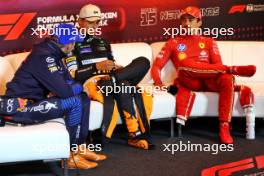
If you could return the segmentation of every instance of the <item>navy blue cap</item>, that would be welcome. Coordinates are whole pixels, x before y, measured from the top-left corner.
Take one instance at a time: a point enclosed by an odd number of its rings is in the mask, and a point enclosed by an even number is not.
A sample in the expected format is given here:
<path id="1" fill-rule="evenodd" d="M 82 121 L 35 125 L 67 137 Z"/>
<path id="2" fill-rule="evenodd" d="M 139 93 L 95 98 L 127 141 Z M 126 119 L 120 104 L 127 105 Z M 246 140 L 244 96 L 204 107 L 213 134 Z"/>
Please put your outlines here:
<path id="1" fill-rule="evenodd" d="M 54 36 L 58 37 L 58 43 L 64 45 L 65 45 L 76 42 L 82 42 L 84 38 L 85 37 L 80 36 L 77 28 L 74 26 L 70 24 L 62 23 L 64 24 L 59 24 L 58 26 L 54 28 Z"/>

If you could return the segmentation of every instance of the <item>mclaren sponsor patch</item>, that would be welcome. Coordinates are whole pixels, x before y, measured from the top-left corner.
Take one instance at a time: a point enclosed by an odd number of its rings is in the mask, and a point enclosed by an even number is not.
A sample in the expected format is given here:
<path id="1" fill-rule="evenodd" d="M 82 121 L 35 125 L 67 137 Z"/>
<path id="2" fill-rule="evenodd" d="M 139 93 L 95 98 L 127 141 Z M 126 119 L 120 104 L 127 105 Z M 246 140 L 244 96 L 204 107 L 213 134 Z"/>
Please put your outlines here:
<path id="1" fill-rule="evenodd" d="M 87 65 L 91 64 L 96 63 L 107 60 L 109 58 L 104 57 L 102 58 L 100 58 L 88 59 L 80 61 L 82 62 L 82 65 Z"/>
<path id="2" fill-rule="evenodd" d="M 80 50 L 80 54 L 91 53 L 92 52 L 92 48 L 88 47 L 84 48 L 81 48 Z"/>

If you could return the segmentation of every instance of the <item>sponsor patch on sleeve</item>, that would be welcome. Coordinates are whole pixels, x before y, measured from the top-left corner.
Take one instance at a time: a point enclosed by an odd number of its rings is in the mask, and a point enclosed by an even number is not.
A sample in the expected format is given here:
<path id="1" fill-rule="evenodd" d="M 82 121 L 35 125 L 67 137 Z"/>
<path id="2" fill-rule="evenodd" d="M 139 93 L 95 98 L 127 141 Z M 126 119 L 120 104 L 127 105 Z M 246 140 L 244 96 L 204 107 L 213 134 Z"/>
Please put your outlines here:
<path id="1" fill-rule="evenodd" d="M 58 68 L 54 58 L 50 57 L 47 57 L 46 60 L 47 65 L 48 69 L 51 73 L 58 71 Z"/>
<path id="2" fill-rule="evenodd" d="M 71 56 L 71 57 L 66 58 L 65 62 L 66 60 L 66 63 L 69 63 L 73 61 L 76 61 L 76 57 L 75 56 Z"/>

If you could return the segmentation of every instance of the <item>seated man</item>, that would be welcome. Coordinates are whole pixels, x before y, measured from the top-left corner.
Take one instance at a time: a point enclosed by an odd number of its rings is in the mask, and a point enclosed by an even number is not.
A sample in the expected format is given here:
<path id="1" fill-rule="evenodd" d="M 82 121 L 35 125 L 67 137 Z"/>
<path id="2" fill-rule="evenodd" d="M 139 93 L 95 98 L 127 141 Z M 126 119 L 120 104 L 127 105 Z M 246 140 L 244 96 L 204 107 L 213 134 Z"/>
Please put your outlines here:
<path id="1" fill-rule="evenodd" d="M 229 131 L 232 113 L 233 105 L 234 91 L 235 89 L 243 92 L 243 97 L 251 94 L 251 90 L 248 88 L 235 87 L 234 82 L 234 75 L 243 76 L 253 76 L 256 70 L 255 66 L 235 66 L 229 67 L 222 64 L 221 57 L 216 42 L 211 38 L 200 36 L 197 32 L 202 24 L 201 13 L 199 9 L 195 7 L 186 7 L 180 17 L 182 27 L 191 31 L 191 33 L 186 35 L 182 35 L 169 40 L 162 49 L 162 50 L 158 55 L 153 65 L 151 72 L 155 85 L 163 86 L 160 77 L 160 71 L 171 57 L 174 65 L 178 71 L 178 76 L 174 83 L 174 85 L 178 87 L 178 92 L 176 98 L 176 115 L 177 117 L 176 122 L 183 125 L 190 115 L 195 98 L 195 94 L 194 91 L 210 91 L 219 93 L 219 113 L 220 129 L 219 134 L 221 142 L 227 144 L 234 143 Z M 243 107 L 246 103 L 251 104 L 250 100 L 242 98 Z"/>
<path id="2" fill-rule="evenodd" d="M 101 19 L 101 11 L 97 6 L 91 4 L 83 6 L 81 10 L 80 9 L 79 20 L 80 31 L 86 30 L 86 36 L 83 42 L 77 42 L 72 55 L 65 59 L 66 64 L 72 76 L 78 81 L 84 85 L 86 91 L 92 99 L 103 103 L 104 107 L 102 128 L 102 132 L 106 137 L 110 138 L 116 125 L 118 115 L 118 111 L 124 120 L 129 133 L 128 145 L 144 149 L 148 149 L 152 146 L 149 139 L 149 120 L 152 104 L 152 100 L 151 96 L 145 96 L 145 94 L 140 94 L 135 91 L 134 92 L 122 93 L 122 92 L 114 94 L 113 92 L 107 94 L 100 92 L 97 86 L 106 87 L 112 87 L 117 86 L 122 87 L 128 87 L 130 86 L 135 87 L 143 78 L 149 69 L 150 64 L 147 58 L 141 57 L 134 59 L 129 65 L 124 68 L 115 64 L 110 45 L 106 40 L 94 36 L 91 32 L 93 29 L 95 32 Z M 135 101 L 137 108 L 134 108 L 133 101 Z"/>
<path id="3" fill-rule="evenodd" d="M 0 99 L 0 113 L 5 120 L 7 120 L 23 124 L 33 124 L 43 122 L 47 120 L 58 118 L 65 117 L 66 126 L 70 136 L 71 151 L 69 156 L 68 165 L 70 169 L 78 168 L 81 169 L 87 169 L 96 167 L 97 163 L 89 161 L 85 159 L 102 160 L 106 158 L 104 155 L 98 155 L 88 150 L 83 149 L 88 133 L 89 112 L 90 100 L 85 93 L 82 93 L 83 90 L 82 85 L 73 81 L 66 68 L 61 63 L 62 58 L 73 49 L 78 36 L 72 34 L 77 30 L 74 26 L 67 24 L 61 24 L 55 30 L 60 31 L 64 29 L 69 30 L 69 33 L 61 35 L 59 32 L 39 44 L 35 45 L 32 51 L 15 74 L 14 78 L 7 85 L 6 95 Z M 54 96 L 47 98 L 50 93 Z"/>

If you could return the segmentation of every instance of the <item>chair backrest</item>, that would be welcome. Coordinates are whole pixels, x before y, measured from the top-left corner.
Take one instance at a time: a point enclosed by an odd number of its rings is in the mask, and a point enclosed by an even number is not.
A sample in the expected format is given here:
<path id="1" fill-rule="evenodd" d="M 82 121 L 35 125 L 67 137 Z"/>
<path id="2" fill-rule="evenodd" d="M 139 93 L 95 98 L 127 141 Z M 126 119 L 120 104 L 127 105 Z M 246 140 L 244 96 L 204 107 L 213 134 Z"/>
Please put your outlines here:
<path id="1" fill-rule="evenodd" d="M 249 78 L 238 77 L 237 82 L 263 83 L 264 81 L 263 77 L 264 73 L 264 66 L 263 62 L 264 56 L 264 42 L 253 42 L 223 41 L 219 41 L 218 44 L 219 48 L 222 58 L 224 64 L 229 65 L 245 65 L 252 64 L 257 66 L 257 73 L 253 77 Z M 155 58 L 165 43 L 166 42 L 156 42 L 149 45 L 146 43 L 131 43 L 111 44 L 112 49 L 114 57 L 117 63 L 124 66 L 130 63 L 134 59 L 138 57 L 143 56 L 149 59 L 152 64 Z M 161 78 L 165 84 L 171 84 L 176 77 L 176 71 L 171 61 L 169 61 L 164 68 L 161 73 Z M 11 67 L 15 70 L 19 67 L 23 60 L 28 56 L 29 52 L 14 54 L 5 56 L 6 60 L 10 63 Z M 141 84 L 148 84 L 153 82 L 151 75 L 149 71 L 145 77 L 141 82 Z"/>
<path id="2" fill-rule="evenodd" d="M 30 52 L 25 52 L 23 53 L 13 54 L 5 56 L 5 59 L 10 63 L 14 70 L 17 70 L 18 68 L 21 64 L 26 58 L 28 56 Z"/>
<path id="3" fill-rule="evenodd" d="M 143 56 L 147 58 L 151 63 L 152 57 L 152 51 L 150 46 L 146 43 L 123 43 L 119 44 L 111 44 L 113 54 L 114 58 L 118 64 L 125 66 L 132 62 L 132 60 L 138 57 Z M 148 73 L 141 82 L 141 84 L 146 84 L 152 79 L 150 74 L 148 71 Z M 135 72 L 137 71 L 136 69 Z"/>
<path id="4" fill-rule="evenodd" d="M 114 58 L 118 64 L 125 66 L 132 62 L 132 60 L 138 57 L 143 56 L 150 60 L 151 62 L 152 58 L 152 51 L 150 46 L 146 43 L 124 43 L 120 44 L 111 44 L 113 54 Z M 6 60 L 10 63 L 14 70 L 17 70 L 18 68 L 26 57 L 29 55 L 29 52 L 14 54 L 13 54 L 5 56 Z M 143 84 L 148 83 L 151 79 L 151 78 L 150 74 L 146 74 L 149 76 L 145 76 L 145 78 L 140 82 Z"/>
<path id="5" fill-rule="evenodd" d="M 252 64 L 256 66 L 257 68 L 256 74 L 253 77 L 249 78 L 243 77 L 238 77 L 237 80 L 238 82 L 255 83 L 264 83 L 264 62 L 263 64 L 264 58 L 264 42 L 232 42 L 232 65 L 247 65 Z"/>
<path id="6" fill-rule="evenodd" d="M 4 95 L 6 90 L 6 84 L 10 81 L 11 81 L 13 77 L 15 72 L 12 66 L 11 65 L 5 58 L 1 57 L 0 58 L 0 95 Z"/>

